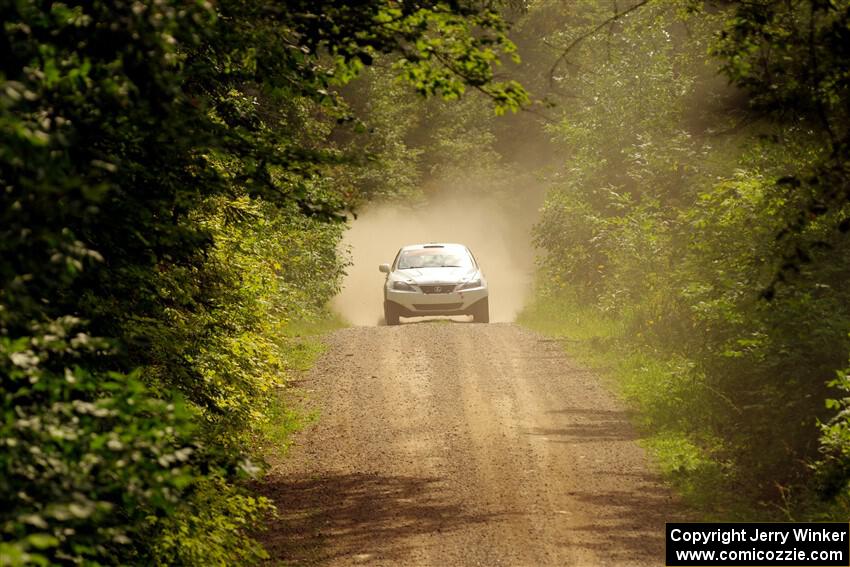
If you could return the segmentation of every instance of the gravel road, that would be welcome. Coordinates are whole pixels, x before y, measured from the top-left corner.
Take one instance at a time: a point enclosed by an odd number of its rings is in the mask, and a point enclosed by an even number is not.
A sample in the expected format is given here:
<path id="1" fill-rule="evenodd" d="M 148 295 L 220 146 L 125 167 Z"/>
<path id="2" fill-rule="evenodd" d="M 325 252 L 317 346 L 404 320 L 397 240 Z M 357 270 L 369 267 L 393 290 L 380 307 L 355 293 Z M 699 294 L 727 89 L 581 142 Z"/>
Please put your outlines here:
<path id="1" fill-rule="evenodd" d="M 678 505 L 648 464 L 626 412 L 596 376 L 572 363 L 557 343 L 515 325 L 426 322 L 390 327 L 348 328 L 327 337 L 328 351 L 299 384 L 320 418 L 299 435 L 286 458 L 280 460 L 261 489 L 279 505 L 280 515 L 263 538 L 274 560 L 294 565 L 591 565 L 664 565 L 664 521 L 676 521 Z"/>

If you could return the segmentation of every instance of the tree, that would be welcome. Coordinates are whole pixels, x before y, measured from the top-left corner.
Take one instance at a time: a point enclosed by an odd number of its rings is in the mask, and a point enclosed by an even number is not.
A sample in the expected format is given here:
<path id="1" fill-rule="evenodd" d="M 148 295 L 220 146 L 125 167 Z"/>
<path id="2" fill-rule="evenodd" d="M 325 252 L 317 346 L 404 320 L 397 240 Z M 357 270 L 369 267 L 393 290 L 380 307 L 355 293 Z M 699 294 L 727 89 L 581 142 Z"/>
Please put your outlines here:
<path id="1" fill-rule="evenodd" d="M 455 2 L 311 2 L 127 3 L 111 1 L 52 3 L 1 2 L 0 69 L 0 334 L 3 421 L 0 436 L 9 449 L 0 456 L 2 553 L 16 562 L 82 561 L 104 563 L 243 562 L 263 555 L 245 534 L 267 508 L 236 484 L 251 466 L 246 459 L 245 436 L 255 424 L 257 396 L 268 390 L 273 348 L 263 324 L 273 311 L 284 322 L 293 303 L 284 292 L 294 280 L 310 286 L 324 275 L 339 276 L 340 260 L 306 261 L 288 255 L 301 245 L 332 256 L 339 231 L 320 228 L 342 216 L 347 197 L 322 174 L 346 161 L 327 139 L 327 123 L 351 119 L 337 92 L 379 53 L 397 53 L 396 71 L 420 94 L 456 98 L 469 86 L 488 94 L 497 110 L 516 109 L 528 99 L 519 84 L 494 81 L 493 68 L 513 50 L 502 21 L 492 9 Z M 317 286 L 311 300 L 320 304 L 334 288 Z M 279 292 L 257 301 L 260 280 Z M 257 239 L 265 239 L 266 249 L 251 246 Z"/>

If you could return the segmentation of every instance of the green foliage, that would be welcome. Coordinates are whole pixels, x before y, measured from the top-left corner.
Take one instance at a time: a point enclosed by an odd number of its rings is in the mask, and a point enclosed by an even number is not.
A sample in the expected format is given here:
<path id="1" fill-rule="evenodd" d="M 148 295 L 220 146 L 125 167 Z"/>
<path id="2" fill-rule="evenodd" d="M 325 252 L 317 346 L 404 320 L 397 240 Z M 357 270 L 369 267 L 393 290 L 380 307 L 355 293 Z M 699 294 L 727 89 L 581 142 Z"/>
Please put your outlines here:
<path id="1" fill-rule="evenodd" d="M 397 58 L 379 57 L 372 68 L 365 71 L 358 82 L 346 87 L 346 99 L 355 115 L 364 117 L 357 130 L 347 135 L 336 134 L 342 152 L 348 156 L 366 150 L 368 158 L 360 161 L 356 169 L 338 182 L 350 185 L 349 193 L 356 204 L 364 204 L 370 201 L 394 201 L 420 205 L 428 196 L 449 188 L 456 188 L 466 194 L 496 195 L 508 201 L 514 197 L 517 178 L 524 172 L 505 163 L 512 157 L 497 151 L 496 124 L 505 119 L 494 115 L 492 98 L 485 93 L 476 92 L 459 100 L 429 99 L 413 96 L 406 87 L 405 81 L 396 76 Z"/>
<path id="2" fill-rule="evenodd" d="M 816 114 L 823 109 L 833 132 L 844 134 L 843 104 L 826 92 L 843 92 L 843 83 L 819 87 L 810 83 L 842 71 L 841 47 L 832 48 L 846 13 L 845 4 L 765 2 L 737 4 L 726 11 L 694 11 L 692 4 L 650 4 L 618 21 L 608 32 L 587 37 L 556 76 L 578 101 L 549 132 L 570 158 L 548 196 L 534 235 L 543 255 L 541 301 L 555 301 L 562 314 L 546 325 L 562 331 L 586 328 L 589 308 L 621 331 L 603 333 L 594 342 L 615 365 L 623 390 L 641 410 L 661 461 L 677 483 L 708 508 L 705 514 L 803 516 L 830 514 L 832 494 L 817 490 L 812 466 L 843 488 L 846 478 L 839 449 L 845 413 L 830 421 L 822 404 L 830 395 L 826 383 L 845 364 L 850 347 L 850 300 L 846 284 L 850 269 L 847 243 L 835 233 L 849 210 L 840 199 L 813 211 L 811 203 L 826 204 L 824 189 L 841 187 L 840 170 L 831 168 L 831 182 L 823 185 L 825 166 L 837 158 L 836 145 Z M 607 13 L 590 6 L 569 13 L 569 18 L 587 17 L 584 29 L 593 29 Z M 721 63 L 753 104 L 741 105 L 742 92 L 717 82 L 712 75 Z M 744 500 L 749 510 L 729 508 L 727 499 L 703 497 L 720 490 Z M 818 57 L 808 76 L 804 55 Z M 777 274 L 793 274 L 788 284 L 778 286 Z M 710 47 L 722 60 L 705 60 Z"/>
<path id="3" fill-rule="evenodd" d="M 179 400 L 168 402 L 152 397 L 139 380 L 138 373 L 93 372 L 83 366 L 86 356 L 109 348 L 108 343 L 79 332 L 80 322 L 67 317 L 33 328 L 31 336 L 0 340 L 2 372 L 7 378 L 3 396 L 4 418 L 0 432 L 0 495 L 0 528 L 3 534 L 2 554 L 12 564 L 96 561 L 111 555 L 142 561 L 149 555 L 141 543 L 149 534 L 144 521 L 150 514 L 173 514 L 187 488 L 204 476 L 197 467 L 200 448 L 195 440 L 190 410 Z"/>
<path id="4" fill-rule="evenodd" d="M 399 74 L 421 94 L 457 98 L 467 85 L 487 93 L 497 112 L 517 108 L 528 99 L 522 87 L 495 79 L 494 68 L 513 48 L 495 11 L 453 3 L 313 2 L 122 3 L 110 1 L 51 3 L 0 2 L 0 277 L 0 385 L 2 389 L 2 555 L 12 563 L 228 564 L 257 562 L 264 554 L 249 536 L 268 511 L 268 504 L 247 494 L 241 481 L 259 469 L 251 463 L 252 447 L 273 413 L 286 370 L 306 363 L 308 348 L 286 337 L 292 321 L 320 319 L 328 299 L 337 291 L 345 261 L 338 251 L 345 209 L 359 201 L 349 190 L 364 149 L 344 152 L 334 144 L 333 132 L 354 119 L 338 91 L 381 54 L 394 57 Z"/>
<path id="5" fill-rule="evenodd" d="M 225 566 L 235 564 L 253 564 L 268 558 L 268 554 L 260 544 L 247 536 L 265 527 L 260 521 L 273 515 L 274 508 L 266 499 L 254 497 L 229 484 L 221 477 L 209 475 L 197 484 L 177 513 L 159 518 L 149 517 L 146 522 L 159 534 L 152 546 L 158 565 L 208 565 Z"/>
<path id="6" fill-rule="evenodd" d="M 738 3 L 713 51 L 721 58 L 724 71 L 733 83 L 746 90 L 753 110 L 767 114 L 780 123 L 797 126 L 817 134 L 820 138 L 813 145 L 819 157 L 805 167 L 787 167 L 778 184 L 804 196 L 797 205 L 796 214 L 787 222 L 783 252 L 787 265 L 778 278 L 782 281 L 802 264 L 811 260 L 812 244 L 799 237 L 813 221 L 824 215 L 840 212 L 850 199 L 850 96 L 850 2 L 811 0 L 790 3 L 773 0 L 761 0 L 757 2 Z M 843 234 L 850 230 L 850 222 L 843 213 L 833 223 Z"/>
<path id="7" fill-rule="evenodd" d="M 343 142 L 346 153 L 365 152 L 367 157 L 351 174 L 348 180 L 353 201 L 358 205 L 371 201 L 392 200 L 415 201 L 421 197 L 420 177 L 421 157 L 425 150 L 410 140 L 410 133 L 421 126 L 423 119 L 418 111 L 422 109 L 423 101 L 410 92 L 379 57 L 374 66 L 365 71 L 358 82 L 349 86 L 346 99 L 358 116 L 363 116 L 363 123 Z"/>

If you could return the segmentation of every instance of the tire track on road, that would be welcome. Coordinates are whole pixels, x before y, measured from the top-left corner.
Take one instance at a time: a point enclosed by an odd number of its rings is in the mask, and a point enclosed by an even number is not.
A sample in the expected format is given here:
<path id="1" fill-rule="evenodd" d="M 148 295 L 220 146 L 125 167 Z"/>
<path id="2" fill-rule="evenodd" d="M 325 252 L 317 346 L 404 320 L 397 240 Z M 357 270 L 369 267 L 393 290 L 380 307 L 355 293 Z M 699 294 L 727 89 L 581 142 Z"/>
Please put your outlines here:
<path id="1" fill-rule="evenodd" d="M 320 415 L 318 422 L 299 435 L 290 455 L 279 461 L 260 489 L 277 503 L 281 514 L 264 539 L 274 559 L 300 565 L 663 565 L 663 522 L 681 519 L 680 508 L 652 470 L 622 405 L 588 372 L 574 365 L 556 345 L 514 324 L 481 325 L 447 322 L 425 322 L 391 327 L 344 329 L 327 337 L 328 351 L 302 381 Z"/>

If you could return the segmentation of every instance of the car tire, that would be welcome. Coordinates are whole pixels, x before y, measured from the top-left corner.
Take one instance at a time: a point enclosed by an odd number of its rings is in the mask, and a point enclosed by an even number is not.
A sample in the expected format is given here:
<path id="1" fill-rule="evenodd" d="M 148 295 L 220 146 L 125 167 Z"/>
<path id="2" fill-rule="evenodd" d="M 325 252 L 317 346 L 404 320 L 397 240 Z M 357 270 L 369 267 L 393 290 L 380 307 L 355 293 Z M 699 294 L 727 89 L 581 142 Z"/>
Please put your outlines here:
<path id="1" fill-rule="evenodd" d="M 390 302 L 385 301 L 384 306 L 384 318 L 386 325 L 390 326 L 399 325 L 400 321 L 399 316 L 400 318 L 399 312 L 395 305 Z"/>
<path id="2" fill-rule="evenodd" d="M 474 305 L 472 311 L 473 321 L 477 323 L 489 323 L 489 311 L 488 298 L 485 298 Z"/>

